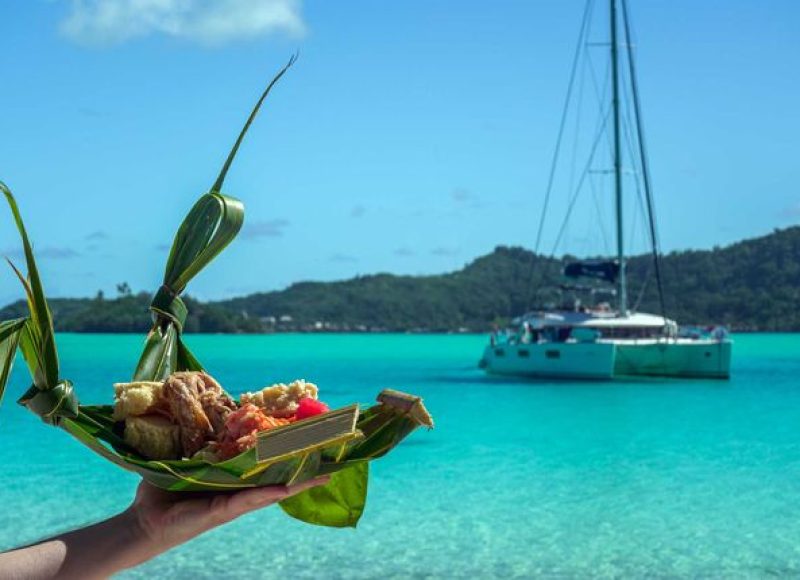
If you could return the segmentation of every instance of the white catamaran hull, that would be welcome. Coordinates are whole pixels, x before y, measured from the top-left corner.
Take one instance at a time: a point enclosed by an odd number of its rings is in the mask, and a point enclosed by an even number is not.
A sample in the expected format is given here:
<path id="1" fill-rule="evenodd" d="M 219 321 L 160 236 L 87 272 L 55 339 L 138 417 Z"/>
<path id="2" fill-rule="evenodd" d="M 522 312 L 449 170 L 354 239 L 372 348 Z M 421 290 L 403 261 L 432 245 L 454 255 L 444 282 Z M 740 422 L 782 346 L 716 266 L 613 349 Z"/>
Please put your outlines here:
<path id="1" fill-rule="evenodd" d="M 611 340 L 592 342 L 539 343 L 531 344 L 503 344 L 486 347 L 480 366 L 491 374 L 551 378 L 608 380 L 620 377 L 650 376 L 696 378 L 728 378 L 730 373 L 731 340 L 642 339 L 638 340 Z"/>
<path id="2" fill-rule="evenodd" d="M 597 379 L 650 376 L 692 378 L 730 378 L 731 345 L 724 327 L 680 328 L 676 321 L 666 318 L 654 208 L 644 143 L 629 22 L 625 0 L 609 0 L 610 94 L 608 100 L 599 99 L 603 130 L 608 118 L 605 102 L 609 102 L 612 112 L 608 142 L 613 163 L 613 182 L 616 234 L 616 255 L 611 259 L 571 260 L 564 265 L 564 278 L 591 280 L 590 284 L 559 284 L 561 308 L 554 308 L 549 299 L 511 322 L 517 327 L 494 333 L 479 365 L 489 373 L 538 377 Z M 661 312 L 659 316 L 629 309 L 626 268 L 623 181 L 626 173 L 634 175 L 637 192 L 644 191 L 654 269 Z M 549 199 L 558 164 L 562 134 L 571 98 L 574 77 L 578 69 L 583 48 L 588 47 L 590 26 L 585 26 L 593 3 L 587 2 L 560 129 L 533 253 L 538 254 Z M 595 151 L 594 146 L 569 206 L 568 218 L 586 176 L 593 168 Z M 623 136 L 630 150 L 632 167 L 624 168 Z M 615 306 L 595 298 L 608 294 L 615 295 Z M 623 39 L 618 34 L 618 3 L 621 7 Z M 628 93 L 633 98 L 626 108 L 620 104 Z M 567 223 L 566 218 L 559 231 L 556 247 Z M 632 110 L 635 123 L 632 128 L 628 117 Z M 530 279 L 534 280 L 532 261 Z"/>
<path id="3" fill-rule="evenodd" d="M 610 343 L 568 343 L 504 344 L 486 347 L 481 365 L 487 372 L 492 374 L 573 379 L 613 379 L 615 363 L 615 345 Z"/>
<path id="4" fill-rule="evenodd" d="M 614 341 L 616 347 L 615 376 L 656 376 L 698 378 L 729 378 L 732 343 L 730 340 L 674 339 L 653 339 L 649 340 Z"/>

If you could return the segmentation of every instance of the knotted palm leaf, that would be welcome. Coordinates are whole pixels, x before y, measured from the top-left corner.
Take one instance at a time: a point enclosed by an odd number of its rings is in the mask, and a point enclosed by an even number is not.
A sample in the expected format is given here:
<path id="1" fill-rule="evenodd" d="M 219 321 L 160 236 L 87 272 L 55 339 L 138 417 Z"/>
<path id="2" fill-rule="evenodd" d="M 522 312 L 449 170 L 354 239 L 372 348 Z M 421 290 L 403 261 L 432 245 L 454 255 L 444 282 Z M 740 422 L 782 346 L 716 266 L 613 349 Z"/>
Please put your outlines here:
<path id="1" fill-rule="evenodd" d="M 432 428 L 432 421 L 419 398 L 388 390 L 380 393 L 377 404 L 362 411 L 355 405 L 259 434 L 256 447 L 226 461 L 215 463 L 202 459 L 148 461 L 123 441 L 121 424 L 114 422 L 111 405 L 80 405 L 71 382 L 61 378 L 52 319 L 34 257 L 17 203 L 9 188 L 0 181 L 0 187 L 10 207 L 23 245 L 27 275 L 10 264 L 24 287 L 30 316 L 0 323 L 0 397 L 1 401 L 17 349 L 21 350 L 33 381 L 31 386 L 18 401 L 51 425 L 59 426 L 101 456 L 123 468 L 140 474 L 145 480 L 161 488 L 176 491 L 227 491 L 267 485 L 298 483 L 326 473 L 332 475 L 329 483 L 280 503 L 285 512 L 301 521 L 328 526 L 355 526 L 367 500 L 368 461 L 386 454 L 420 424 Z M 205 369 L 184 343 L 182 332 L 188 309 L 180 297 L 189 282 L 236 237 L 244 221 L 244 207 L 240 201 L 220 193 L 226 176 L 246 133 L 271 89 L 295 61 L 294 56 L 267 86 L 249 116 L 210 191 L 197 200 L 179 228 L 168 257 L 163 283 L 152 299 L 153 323 L 132 379 L 162 381 L 175 371 L 199 371 Z"/>

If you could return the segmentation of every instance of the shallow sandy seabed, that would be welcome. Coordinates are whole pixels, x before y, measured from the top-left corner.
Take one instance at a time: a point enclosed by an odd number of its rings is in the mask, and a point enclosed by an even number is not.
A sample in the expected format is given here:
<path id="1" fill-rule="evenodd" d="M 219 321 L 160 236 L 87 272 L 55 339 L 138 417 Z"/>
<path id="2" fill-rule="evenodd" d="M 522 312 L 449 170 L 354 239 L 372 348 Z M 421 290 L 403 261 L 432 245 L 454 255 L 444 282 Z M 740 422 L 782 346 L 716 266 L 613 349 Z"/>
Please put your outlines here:
<path id="1" fill-rule="evenodd" d="M 367 512 L 357 530 L 331 530 L 301 525 L 274 508 L 248 516 L 161 557 L 121 577 L 393 578 L 590 577 L 752 577 L 800 575 L 800 518 L 796 518 L 800 487 L 800 384 L 795 380 L 800 373 L 800 335 L 748 335 L 735 338 L 733 379 L 729 382 L 651 382 L 618 384 L 530 383 L 487 379 L 474 368 L 485 339 L 472 336 L 302 336 L 189 336 L 189 341 L 211 372 L 235 393 L 271 382 L 305 378 L 319 383 L 322 397 L 334 406 L 356 401 L 368 402 L 385 386 L 422 394 L 438 425 L 434 432 L 419 432 L 390 456 L 374 464 Z M 137 479 L 96 457 L 63 433 L 47 427 L 12 403 L 25 381 L 20 364 L 0 415 L 3 443 L 0 460 L 8 466 L 0 495 L 5 506 L 0 529 L 0 549 L 112 514 L 127 505 Z M 111 400 L 111 382 L 128 377 L 142 337 L 60 336 L 64 374 L 73 380 L 86 403 Z M 35 489 L 55 486 L 68 491 L 71 500 Z"/>

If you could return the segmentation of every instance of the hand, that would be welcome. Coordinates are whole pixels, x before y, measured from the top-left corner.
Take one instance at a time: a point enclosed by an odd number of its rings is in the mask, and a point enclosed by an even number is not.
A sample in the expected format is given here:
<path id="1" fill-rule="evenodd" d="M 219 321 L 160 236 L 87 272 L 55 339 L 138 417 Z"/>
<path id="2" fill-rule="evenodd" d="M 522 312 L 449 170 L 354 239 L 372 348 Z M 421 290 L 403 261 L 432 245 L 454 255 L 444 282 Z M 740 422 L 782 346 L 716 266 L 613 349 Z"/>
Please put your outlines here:
<path id="1" fill-rule="evenodd" d="M 50 578 L 87 580 L 108 577 L 124 569 L 138 565 L 177 545 L 187 541 L 204 532 L 254 510 L 268 506 L 315 486 L 325 484 L 330 479 L 326 476 L 295 485 L 255 488 L 233 493 L 195 494 L 167 492 L 143 482 L 139 485 L 134 502 L 126 511 L 100 523 L 69 532 L 27 547 L 0 554 L 0 578 Z"/>
<path id="2" fill-rule="evenodd" d="M 187 497 L 186 493 L 164 491 L 143 481 L 138 487 L 135 499 L 128 511 L 138 525 L 146 541 L 160 548 L 160 551 L 178 545 L 202 533 L 252 511 L 269 506 L 308 489 L 329 482 L 329 475 L 290 486 L 272 486 L 249 489 L 232 493 L 202 493 Z"/>

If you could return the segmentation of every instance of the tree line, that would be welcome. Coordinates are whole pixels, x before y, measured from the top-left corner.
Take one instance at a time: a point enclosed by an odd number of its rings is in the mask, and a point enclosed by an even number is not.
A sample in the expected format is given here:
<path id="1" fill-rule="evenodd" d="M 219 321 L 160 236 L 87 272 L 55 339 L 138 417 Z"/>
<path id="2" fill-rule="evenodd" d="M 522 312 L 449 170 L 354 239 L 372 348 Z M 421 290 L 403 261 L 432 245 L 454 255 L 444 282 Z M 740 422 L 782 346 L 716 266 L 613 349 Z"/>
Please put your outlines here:
<path id="1" fill-rule="evenodd" d="M 519 247 L 501 246 L 452 273 L 428 276 L 369 275 L 338 282 L 300 282 L 280 291 L 258 293 L 222 301 L 202 302 L 185 296 L 189 312 L 185 332 L 248 333 L 280 331 L 417 331 L 422 332 L 485 331 L 532 308 L 553 306 L 582 297 L 581 292 L 563 288 L 562 268 L 570 255 L 557 259 L 538 255 Z M 792 227 L 720 248 L 671 252 L 661 257 L 666 316 L 685 324 L 722 324 L 739 331 L 800 331 L 800 227 Z M 134 293 L 124 282 L 117 287 L 117 296 L 108 299 L 101 291 L 93 298 L 51 299 L 56 330 L 73 332 L 146 332 L 152 323 L 148 311 L 150 293 Z M 631 302 L 639 311 L 661 313 L 651 255 L 633 256 L 627 263 Z M 18 302 L 0 309 L 0 320 L 23 314 L 24 303 Z"/>

